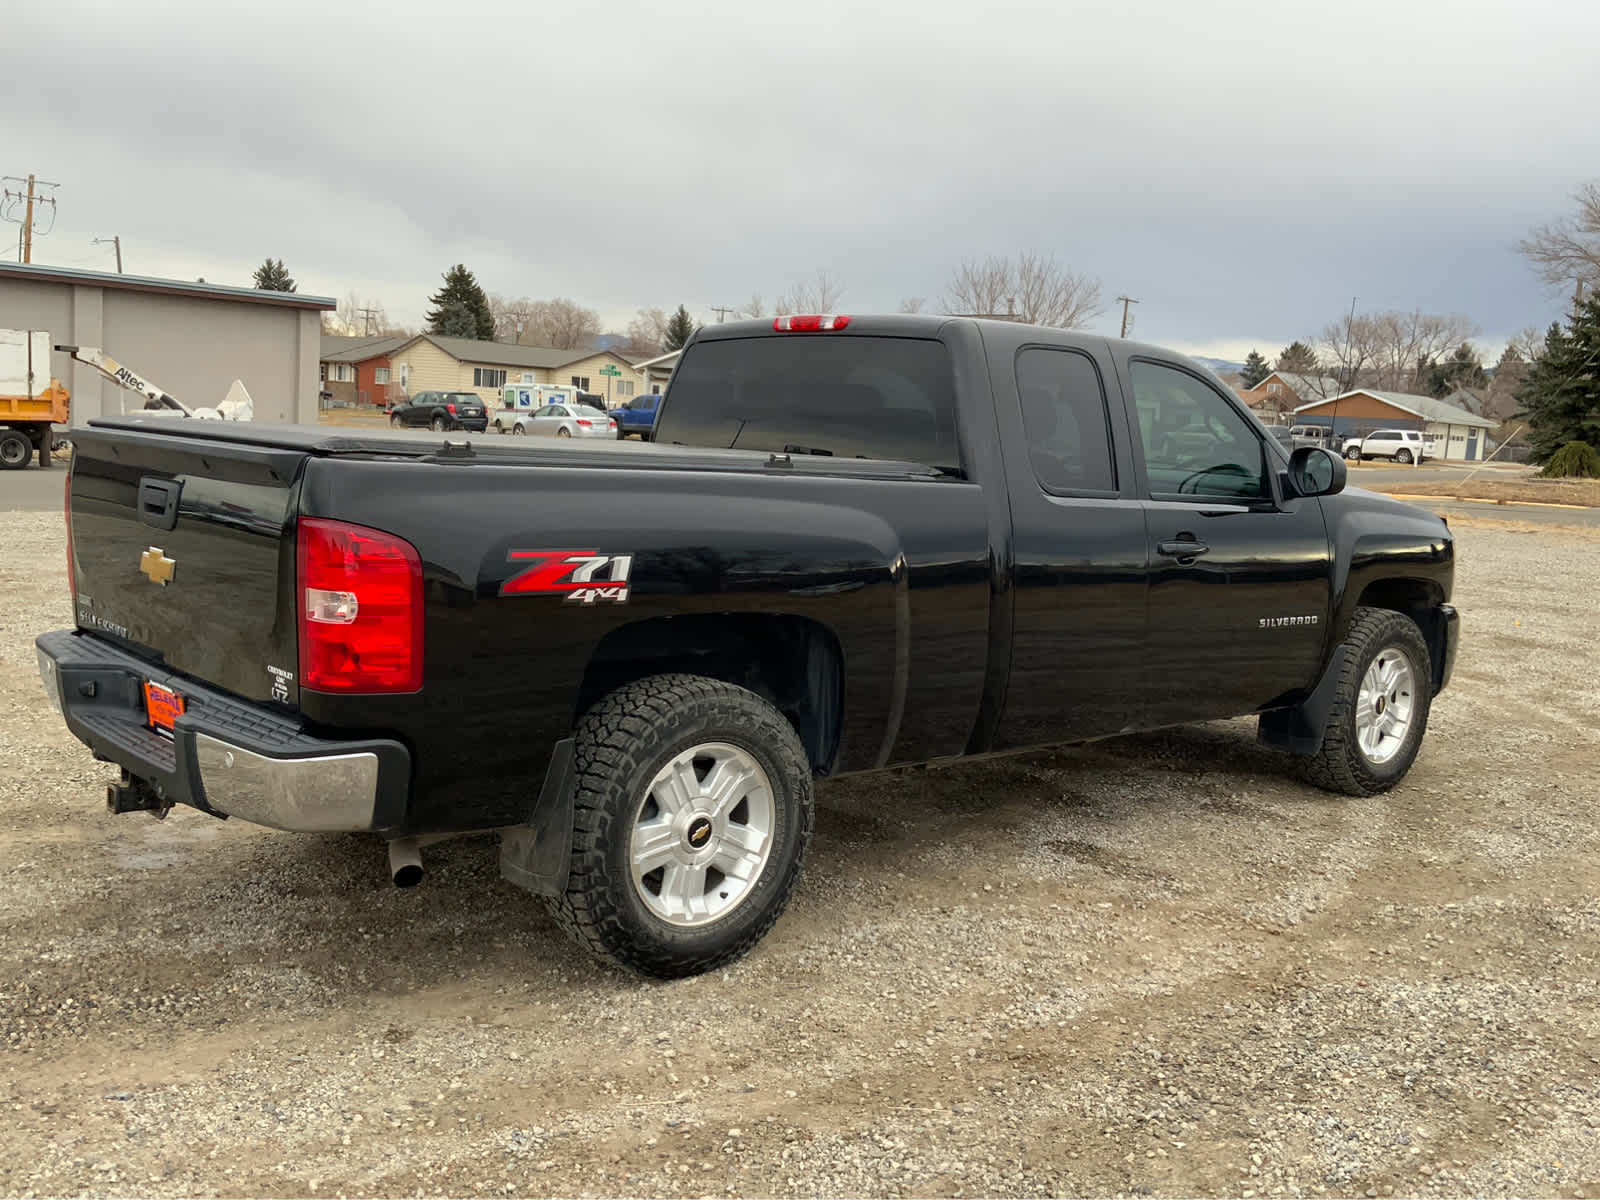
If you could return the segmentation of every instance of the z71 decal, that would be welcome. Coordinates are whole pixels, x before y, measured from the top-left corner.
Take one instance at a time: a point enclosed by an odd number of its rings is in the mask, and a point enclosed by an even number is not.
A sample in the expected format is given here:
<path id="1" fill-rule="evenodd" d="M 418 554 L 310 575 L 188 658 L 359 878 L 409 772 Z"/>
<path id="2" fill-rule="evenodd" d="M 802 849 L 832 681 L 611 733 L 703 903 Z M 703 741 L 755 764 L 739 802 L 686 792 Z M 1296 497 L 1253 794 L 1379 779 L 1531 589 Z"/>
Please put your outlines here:
<path id="1" fill-rule="evenodd" d="M 500 589 L 500 596 L 562 595 L 565 602 L 591 605 L 597 602 L 627 603 L 632 555 L 603 555 L 593 551 L 575 551 L 511 550 L 508 555 L 509 562 L 527 564 L 526 568 L 506 581 Z"/>

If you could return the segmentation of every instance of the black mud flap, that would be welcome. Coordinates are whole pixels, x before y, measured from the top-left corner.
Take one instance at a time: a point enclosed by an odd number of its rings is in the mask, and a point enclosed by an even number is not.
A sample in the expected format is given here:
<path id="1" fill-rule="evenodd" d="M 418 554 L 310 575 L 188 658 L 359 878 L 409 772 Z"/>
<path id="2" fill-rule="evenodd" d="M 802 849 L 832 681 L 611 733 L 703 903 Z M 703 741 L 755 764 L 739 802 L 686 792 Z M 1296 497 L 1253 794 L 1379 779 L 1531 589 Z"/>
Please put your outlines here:
<path id="1" fill-rule="evenodd" d="M 1301 704 L 1291 708 L 1270 710 L 1259 715 L 1257 742 L 1275 749 L 1301 755 L 1313 755 L 1321 750 L 1328 718 L 1349 652 L 1349 644 L 1341 642 L 1336 646 L 1325 671 L 1317 685 Z"/>
<path id="2" fill-rule="evenodd" d="M 568 881 L 573 836 L 575 776 L 573 766 L 575 742 L 569 737 L 557 743 L 551 758 L 543 786 L 527 824 L 506 829 L 502 833 L 500 867 L 502 878 L 538 895 L 559 896 L 565 893 Z"/>

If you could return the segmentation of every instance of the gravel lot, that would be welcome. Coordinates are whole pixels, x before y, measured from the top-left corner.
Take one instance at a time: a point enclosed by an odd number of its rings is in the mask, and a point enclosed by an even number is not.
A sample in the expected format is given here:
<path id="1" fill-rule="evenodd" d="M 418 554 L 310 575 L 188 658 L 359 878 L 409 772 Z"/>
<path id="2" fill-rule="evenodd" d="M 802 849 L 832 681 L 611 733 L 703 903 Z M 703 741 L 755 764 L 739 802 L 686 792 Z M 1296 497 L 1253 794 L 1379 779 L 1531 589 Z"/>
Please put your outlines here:
<path id="1" fill-rule="evenodd" d="M 1416 769 L 1391 795 L 1357 802 L 1308 790 L 1254 742 L 1249 722 L 1219 723 L 1020 759 L 846 781 L 823 789 L 810 871 L 789 914 L 750 959 L 717 974 L 676 984 L 644 983 L 597 966 L 561 938 L 536 901 L 497 879 L 493 842 L 474 838 L 432 848 L 424 887 L 408 894 L 388 886 L 381 845 L 359 839 L 290 836 L 176 809 L 166 822 L 103 812 L 108 777 L 42 705 L 30 639 L 69 621 L 58 515 L 0 514 L 0 735 L 10 766 L 0 780 L 0 1193 L 20 1194 L 667 1194 L 1595 1195 L 1600 1189 L 1600 875 L 1595 818 L 1600 740 L 1595 535 L 1459 521 L 1463 657 Z"/>

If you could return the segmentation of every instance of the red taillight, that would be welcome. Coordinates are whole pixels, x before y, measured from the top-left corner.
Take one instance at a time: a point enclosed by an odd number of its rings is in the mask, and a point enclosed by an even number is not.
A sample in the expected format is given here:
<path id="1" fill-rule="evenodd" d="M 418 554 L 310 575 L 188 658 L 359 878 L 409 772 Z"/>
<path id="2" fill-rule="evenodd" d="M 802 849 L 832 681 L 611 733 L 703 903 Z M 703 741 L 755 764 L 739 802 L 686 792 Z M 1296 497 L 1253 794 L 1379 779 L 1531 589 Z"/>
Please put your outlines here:
<path id="1" fill-rule="evenodd" d="M 849 325 L 851 317 L 847 315 L 791 315 L 775 317 L 773 325 L 774 332 L 809 332 L 842 330 Z"/>
<path id="2" fill-rule="evenodd" d="M 407 541 L 381 531 L 349 523 L 301 517 L 297 532 L 300 675 L 302 687 L 318 691 L 348 693 L 415 692 L 422 686 L 423 638 L 423 582 L 420 555 Z"/>
<path id="3" fill-rule="evenodd" d="M 69 580 L 69 595 L 75 599 L 76 590 L 75 581 L 75 560 L 72 525 L 71 496 L 72 470 L 69 465 L 64 488 L 64 506 L 66 541 L 67 565 Z M 45 436 L 50 436 L 48 430 Z"/>
<path id="4" fill-rule="evenodd" d="M 588 419 L 578 418 L 575 423 L 579 426 L 585 428 L 589 428 L 592 426 L 592 422 Z"/>
<path id="5" fill-rule="evenodd" d="M 452 415 L 456 415 L 456 405 L 453 403 L 447 403 L 446 407 L 448 412 Z"/>

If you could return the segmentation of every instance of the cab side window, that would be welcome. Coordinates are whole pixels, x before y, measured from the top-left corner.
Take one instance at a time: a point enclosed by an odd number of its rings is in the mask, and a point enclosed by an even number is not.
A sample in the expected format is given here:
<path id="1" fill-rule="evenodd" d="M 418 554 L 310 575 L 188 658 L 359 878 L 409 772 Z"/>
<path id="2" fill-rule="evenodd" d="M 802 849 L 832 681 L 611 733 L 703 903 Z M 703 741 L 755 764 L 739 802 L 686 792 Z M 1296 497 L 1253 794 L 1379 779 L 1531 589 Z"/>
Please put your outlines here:
<path id="1" fill-rule="evenodd" d="M 1019 352 L 1016 368 L 1019 398 L 1030 462 L 1039 485 L 1051 493 L 1114 493 L 1117 489 L 1105 395 L 1099 372 L 1090 357 L 1076 351 L 1033 347 Z"/>
<path id="2" fill-rule="evenodd" d="M 1268 497 L 1262 442 L 1249 423 L 1218 394 L 1195 377 L 1179 369 L 1154 362 L 1135 360 L 1129 367 L 1150 489 L 1153 495 L 1219 497 L 1244 500 Z"/>

